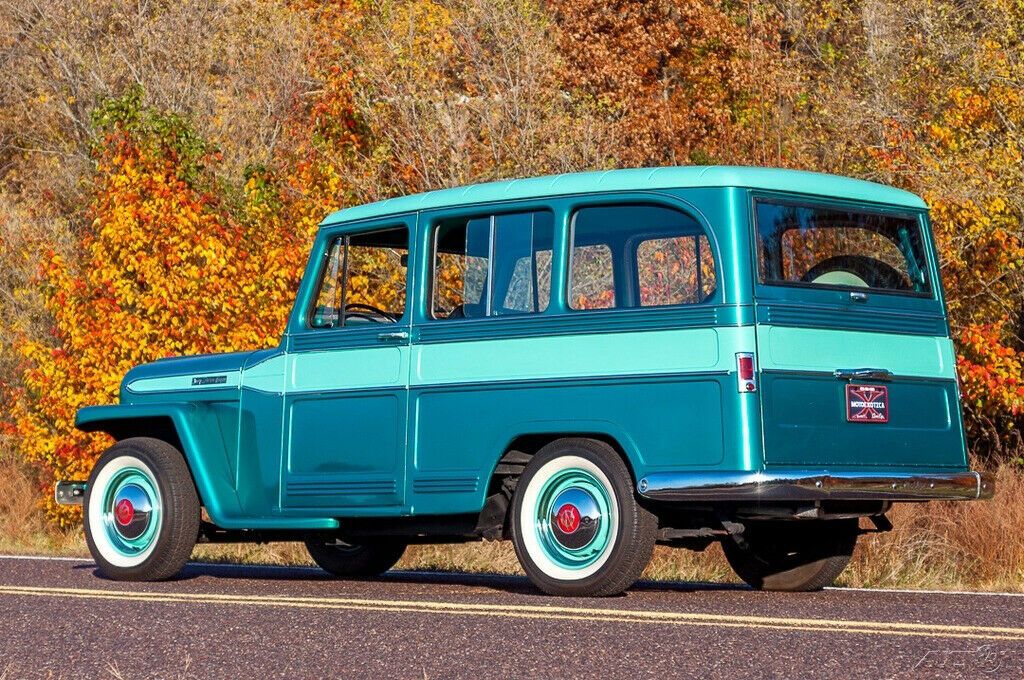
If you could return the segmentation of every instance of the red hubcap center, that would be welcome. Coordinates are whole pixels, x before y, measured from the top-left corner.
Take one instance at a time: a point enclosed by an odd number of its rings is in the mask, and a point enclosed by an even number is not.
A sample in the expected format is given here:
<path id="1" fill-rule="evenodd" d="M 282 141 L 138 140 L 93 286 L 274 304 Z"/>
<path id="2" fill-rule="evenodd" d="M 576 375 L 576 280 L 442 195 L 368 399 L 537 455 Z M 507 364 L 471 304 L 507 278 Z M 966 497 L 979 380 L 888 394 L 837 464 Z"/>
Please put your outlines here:
<path id="1" fill-rule="evenodd" d="M 115 508 L 115 520 L 122 526 L 127 526 L 133 519 L 135 511 L 131 502 L 127 499 L 123 499 L 118 502 Z"/>
<path id="2" fill-rule="evenodd" d="M 566 534 L 572 534 L 579 528 L 581 516 L 578 509 L 572 503 L 566 503 L 556 512 L 556 519 L 559 529 Z"/>

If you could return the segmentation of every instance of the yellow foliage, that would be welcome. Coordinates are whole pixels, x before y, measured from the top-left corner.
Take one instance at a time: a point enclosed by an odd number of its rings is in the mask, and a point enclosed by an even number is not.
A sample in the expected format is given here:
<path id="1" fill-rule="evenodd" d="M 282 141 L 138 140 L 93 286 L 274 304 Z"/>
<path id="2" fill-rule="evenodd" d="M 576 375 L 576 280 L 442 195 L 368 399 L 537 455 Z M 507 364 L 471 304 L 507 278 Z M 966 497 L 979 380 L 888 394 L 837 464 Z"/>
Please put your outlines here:
<path id="1" fill-rule="evenodd" d="M 293 255 L 292 236 L 272 221 L 250 222 L 267 216 L 255 184 L 246 185 L 246 209 L 240 219 L 233 216 L 217 193 L 207 166 L 216 162 L 214 153 L 201 154 L 195 174 L 182 168 L 182 152 L 174 142 L 188 131 L 176 129 L 162 138 L 160 124 L 150 131 L 130 130 L 119 121 L 109 128 L 95 155 L 96 171 L 92 182 L 91 227 L 82 240 L 79 260 L 72 262 L 48 252 L 41 275 L 47 308 L 54 320 L 55 348 L 27 335 L 16 343 L 27 367 L 13 405 L 12 418 L 23 458 L 41 466 L 49 479 L 83 479 L 107 442 L 104 436 L 84 434 L 74 429 L 75 411 L 82 406 L 115 402 L 121 378 L 131 367 L 163 356 L 254 349 L 275 343 L 280 335 L 301 265 Z M 59 509 L 49 501 L 50 516 L 61 523 L 75 520 L 74 513 Z"/>

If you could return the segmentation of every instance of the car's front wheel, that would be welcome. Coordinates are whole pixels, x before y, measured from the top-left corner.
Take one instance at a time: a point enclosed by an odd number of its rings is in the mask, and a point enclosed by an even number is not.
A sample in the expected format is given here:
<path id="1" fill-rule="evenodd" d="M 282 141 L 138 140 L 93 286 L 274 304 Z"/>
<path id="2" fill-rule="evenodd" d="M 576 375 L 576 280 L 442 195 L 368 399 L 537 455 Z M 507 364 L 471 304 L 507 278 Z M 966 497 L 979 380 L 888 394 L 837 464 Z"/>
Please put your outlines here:
<path id="1" fill-rule="evenodd" d="M 859 534 L 857 519 L 838 520 L 807 520 L 751 522 L 736 540 L 726 539 L 723 543 L 724 553 L 731 567 L 740 578 L 755 589 L 790 592 L 819 590 L 832 584 L 849 563 Z"/>
<path id="2" fill-rule="evenodd" d="M 621 457 L 608 444 L 590 439 L 575 438 L 556 441 L 540 450 L 529 462 L 517 484 L 512 511 L 511 532 L 516 553 L 522 566 L 535 585 L 550 595 L 606 596 L 620 593 L 634 583 L 650 560 L 656 536 L 657 522 L 656 517 L 637 503 L 630 473 Z"/>
<path id="3" fill-rule="evenodd" d="M 170 578 L 179 572 L 190 556 L 196 542 L 200 525 L 200 504 L 190 473 L 181 453 L 173 446 L 161 440 L 139 437 L 117 442 L 100 457 L 89 478 L 84 501 L 84 527 L 88 547 L 101 572 L 109 578 L 128 581 L 152 581 Z"/>

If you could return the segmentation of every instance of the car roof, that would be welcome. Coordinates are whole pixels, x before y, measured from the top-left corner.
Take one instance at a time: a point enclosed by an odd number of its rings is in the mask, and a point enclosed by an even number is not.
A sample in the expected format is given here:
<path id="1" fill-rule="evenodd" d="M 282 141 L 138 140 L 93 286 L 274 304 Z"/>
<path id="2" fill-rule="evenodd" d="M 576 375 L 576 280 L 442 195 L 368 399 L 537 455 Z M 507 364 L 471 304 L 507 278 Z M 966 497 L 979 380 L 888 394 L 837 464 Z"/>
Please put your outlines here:
<path id="1" fill-rule="evenodd" d="M 830 174 L 785 169 L 735 166 L 687 166 L 612 170 L 562 174 L 484 183 L 403 196 L 346 208 L 333 213 L 322 221 L 323 226 L 438 208 L 611 191 L 643 191 L 678 188 L 736 187 L 824 196 L 917 209 L 927 209 L 925 202 L 915 194 L 886 185 Z"/>

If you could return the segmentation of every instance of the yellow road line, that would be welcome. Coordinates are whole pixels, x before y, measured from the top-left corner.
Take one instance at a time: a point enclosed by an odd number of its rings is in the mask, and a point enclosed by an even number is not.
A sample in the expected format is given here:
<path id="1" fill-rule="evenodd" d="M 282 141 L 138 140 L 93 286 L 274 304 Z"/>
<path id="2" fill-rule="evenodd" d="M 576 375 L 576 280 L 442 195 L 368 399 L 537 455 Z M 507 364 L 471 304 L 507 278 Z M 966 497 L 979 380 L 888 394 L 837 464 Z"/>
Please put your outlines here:
<path id="1" fill-rule="evenodd" d="M 126 591 L 5 585 L 0 587 L 0 595 L 115 600 L 162 603 L 219 604 L 325 609 L 505 617 L 509 618 L 721 627 L 905 636 L 1024 641 L 1024 628 L 989 626 L 968 626 L 857 620 L 789 618 L 701 613 L 531 605 L 505 605 L 447 602 L 424 600 L 386 600 L 326 597 L 267 596 L 140 591 Z"/>

